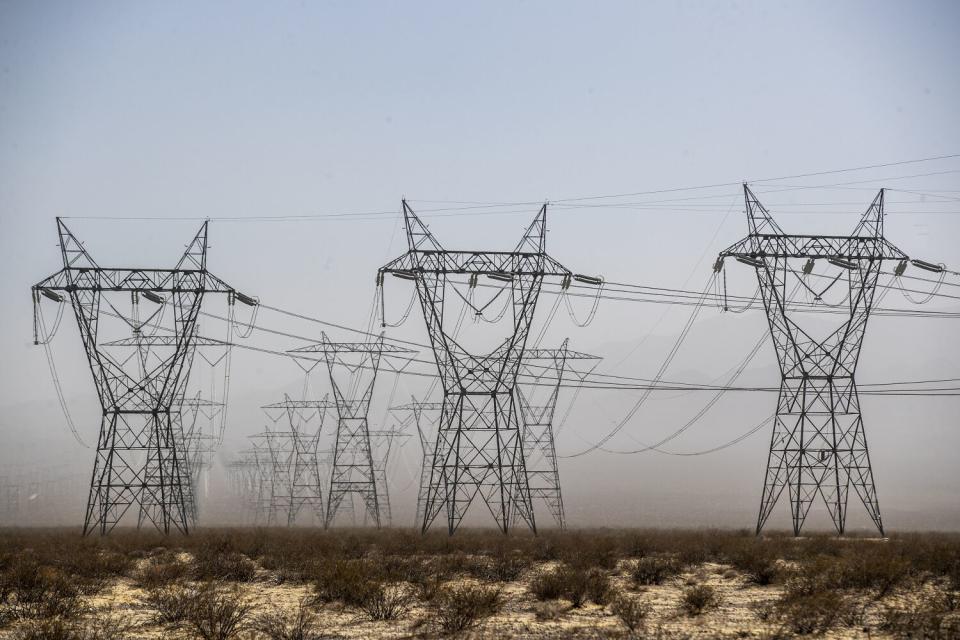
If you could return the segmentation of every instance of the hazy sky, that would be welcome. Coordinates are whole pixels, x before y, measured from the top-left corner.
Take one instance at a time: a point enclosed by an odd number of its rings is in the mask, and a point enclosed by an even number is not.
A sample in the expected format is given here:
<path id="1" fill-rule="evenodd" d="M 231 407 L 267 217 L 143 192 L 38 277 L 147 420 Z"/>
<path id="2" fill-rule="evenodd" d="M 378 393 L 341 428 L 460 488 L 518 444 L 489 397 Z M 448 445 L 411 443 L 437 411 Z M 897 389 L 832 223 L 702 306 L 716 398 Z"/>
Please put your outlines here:
<path id="1" fill-rule="evenodd" d="M 611 199 L 618 207 L 570 207 L 567 198 L 733 183 L 960 153 L 960 5 L 954 2 L 372 3 L 41 3 L 0 1 L 0 420 L 1 463 L 68 469 L 84 485 L 94 454 L 74 443 L 59 411 L 42 349 L 32 345 L 29 286 L 59 268 L 54 215 L 198 219 L 182 221 L 68 220 L 100 264 L 171 266 L 205 215 L 211 217 L 210 270 L 268 304 L 361 328 L 368 319 L 376 269 L 405 249 L 397 214 L 401 197 L 409 197 L 446 246 L 510 249 L 539 205 L 464 211 L 449 202 L 558 202 L 550 211 L 549 252 L 570 268 L 621 282 L 701 289 L 716 253 L 747 233 L 737 186 Z M 770 431 L 765 430 L 736 447 L 703 457 L 593 455 L 561 463 L 568 507 L 573 523 L 753 525 Z M 887 236 L 909 254 L 960 269 L 960 158 L 756 184 L 787 231 L 849 231 L 881 185 L 902 190 L 888 194 Z M 959 528 L 957 398 L 874 398 L 863 401 L 881 506 L 891 527 Z M 686 308 L 604 301 L 593 325 L 578 329 L 561 309 L 545 340 L 605 355 L 601 370 L 651 378 L 686 318 Z M 861 381 L 958 377 L 958 320 L 876 317 L 871 322 L 861 363 Z M 675 379 L 713 380 L 734 366 L 766 328 L 763 313 L 726 314 L 704 311 L 670 374 Z M 300 387 L 296 366 L 269 355 L 237 352 L 226 457 L 264 424 L 258 407 Z M 774 395 L 724 398 L 701 423 L 671 445 L 691 452 L 730 440 L 771 413 Z M 76 328 L 67 319 L 53 345 L 69 404 L 86 441 L 94 441 L 99 417 Z M 584 392 L 557 442 L 562 453 L 576 451 L 606 432 L 637 396 Z M 707 397 L 652 400 L 614 443 L 619 449 L 663 437 L 692 416 Z M 411 511 L 416 448 L 412 441 L 398 458 L 395 505 Z M 778 376 L 768 344 L 746 374 L 752 383 L 774 385 Z M 263 314 L 263 324 L 319 338 L 320 327 Z M 359 213 L 368 217 L 238 222 L 223 218 Z M 409 298 L 409 287 L 388 282 L 388 315 L 397 319 Z M 422 319 L 416 311 L 393 335 L 425 341 Z M 299 344 L 254 333 L 248 343 L 288 349 Z M 755 284 L 731 275 L 731 291 L 751 296 Z M 424 388 L 402 381 L 395 395 L 404 399 Z M 894 291 L 884 303 L 899 309 L 912 306 Z M 381 413 L 394 380 L 385 378 L 379 400 Z M 863 525 L 862 507 L 852 505 L 850 520 Z M 927 308 L 959 309 L 941 300 Z"/>

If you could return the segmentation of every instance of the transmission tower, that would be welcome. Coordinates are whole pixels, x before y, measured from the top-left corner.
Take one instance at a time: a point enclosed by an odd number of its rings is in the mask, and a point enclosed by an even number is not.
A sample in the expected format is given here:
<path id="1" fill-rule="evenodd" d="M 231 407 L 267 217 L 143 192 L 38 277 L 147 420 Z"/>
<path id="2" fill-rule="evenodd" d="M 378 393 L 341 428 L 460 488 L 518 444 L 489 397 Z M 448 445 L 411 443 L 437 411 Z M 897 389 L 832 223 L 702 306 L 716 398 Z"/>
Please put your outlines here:
<path id="1" fill-rule="evenodd" d="M 391 408 L 395 412 L 411 412 L 417 430 L 421 451 L 421 466 L 415 518 L 415 526 L 422 526 L 426 497 L 428 493 L 434 445 L 436 441 L 437 426 L 440 419 L 443 406 L 443 402 L 427 402 L 417 401 L 415 397 L 411 397 L 411 403 Z"/>
<path id="2" fill-rule="evenodd" d="M 240 293 L 206 270 L 207 222 L 203 224 L 174 269 L 122 268 L 101 268 L 59 218 L 57 222 L 63 269 L 33 286 L 35 343 L 49 340 L 42 317 L 41 297 L 63 304 L 66 295 L 72 305 L 102 408 L 102 419 L 85 518 L 84 535 L 98 529 L 104 535 L 114 528 L 133 505 L 138 505 L 140 520 L 148 520 L 166 534 L 175 529 L 186 534 L 191 526 L 189 488 L 189 471 L 177 418 L 191 358 L 197 339 L 196 323 L 203 298 L 208 293 L 227 294 L 231 316 L 235 299 L 254 306 L 254 300 Z M 168 305 L 172 310 L 169 345 L 151 345 L 143 347 L 158 357 L 123 358 L 106 346 L 103 333 L 109 333 L 111 324 L 136 332 L 149 323 L 161 323 L 163 311 Z M 129 297 L 135 310 L 128 317 L 120 313 L 116 297 Z M 141 322 L 139 308 L 141 297 L 158 307 Z"/>
<path id="3" fill-rule="evenodd" d="M 442 384 L 444 406 L 433 456 L 421 530 L 425 532 L 444 509 L 449 533 L 453 535 L 478 494 L 503 532 L 509 531 L 513 508 L 533 531 L 537 530 L 526 472 L 515 389 L 520 366 L 543 279 L 556 276 L 565 289 L 574 275 L 546 253 L 546 204 L 541 209 L 513 251 L 446 251 L 404 200 L 403 209 L 409 251 L 380 269 L 377 281 L 380 286 L 386 273 L 415 283 Z M 500 285 L 495 298 L 505 291 L 513 313 L 507 338 L 489 353 L 478 355 L 468 352 L 454 336 L 443 315 L 448 286 L 480 316 L 485 306 L 474 306 L 458 286 L 464 284 L 472 290 L 482 275 Z M 470 278 L 467 283 L 452 282 L 458 276 Z M 597 280 L 580 276 L 586 282 Z"/>
<path id="4" fill-rule="evenodd" d="M 565 528 L 565 515 L 555 445 L 553 424 L 559 392 L 570 360 L 599 361 L 599 357 L 569 350 L 569 339 L 565 339 L 560 348 L 554 349 L 535 348 L 526 350 L 523 357 L 521 369 L 528 379 L 533 380 L 533 384 L 519 384 L 516 389 L 523 421 L 522 438 L 528 483 L 532 499 L 544 503 L 559 528 Z M 550 393 L 542 404 L 531 404 L 538 386 L 546 385 Z"/>
<path id="5" fill-rule="evenodd" d="M 799 535 L 811 506 L 818 495 L 823 499 L 838 534 L 844 534 L 849 490 L 851 484 L 880 533 L 884 534 L 855 380 L 855 372 L 883 261 L 898 261 L 898 275 L 905 268 L 907 256 L 883 237 L 884 191 L 879 192 L 850 236 L 786 235 L 745 183 L 744 186 L 749 235 L 721 253 L 715 269 L 722 269 L 723 259 L 728 256 L 755 268 L 781 373 L 781 384 L 756 531 L 759 535 L 784 489 L 788 490 L 794 534 Z M 787 294 L 793 287 L 804 287 L 819 301 L 836 282 L 846 291 L 844 322 L 824 339 L 815 339 L 809 330 L 801 327 Z M 818 290 L 810 287 L 805 276 L 811 272 L 816 260 L 822 260 L 839 269 L 838 275 Z M 794 262 L 805 259 L 803 266 Z"/>
<path id="6" fill-rule="evenodd" d="M 379 529 L 381 523 L 380 503 L 384 486 L 378 491 L 377 483 L 378 475 L 373 458 L 368 417 L 374 386 L 383 354 L 409 354 L 414 352 L 406 348 L 384 344 L 382 335 L 372 342 L 362 343 L 331 342 L 323 332 L 320 343 L 292 350 L 290 354 L 322 353 L 327 366 L 338 415 L 338 421 L 332 460 L 325 526 L 330 527 L 346 497 L 352 506 L 353 495 L 360 496 L 368 515 Z M 339 383 L 336 371 L 342 367 L 352 373 L 352 378 L 346 386 Z"/>
<path id="7" fill-rule="evenodd" d="M 263 410 L 269 414 L 279 412 L 288 419 L 289 431 L 272 431 L 271 435 L 277 454 L 275 463 L 278 467 L 271 472 L 278 482 L 273 494 L 276 504 L 274 511 L 286 511 L 287 526 L 293 526 L 300 512 L 306 507 L 314 514 L 318 522 L 324 522 L 323 491 L 320 473 L 318 447 L 326 411 L 335 409 L 336 405 L 326 400 L 294 400 L 285 395 L 284 401 L 264 406 Z M 315 421 L 315 430 L 311 431 L 308 427 Z"/>
<path id="8" fill-rule="evenodd" d="M 381 517 L 381 523 L 387 526 L 392 526 L 392 512 L 387 474 L 390 457 L 395 442 L 405 440 L 410 435 L 395 427 L 390 429 L 370 430 L 371 447 L 377 486 L 379 493 L 379 505 Z"/>

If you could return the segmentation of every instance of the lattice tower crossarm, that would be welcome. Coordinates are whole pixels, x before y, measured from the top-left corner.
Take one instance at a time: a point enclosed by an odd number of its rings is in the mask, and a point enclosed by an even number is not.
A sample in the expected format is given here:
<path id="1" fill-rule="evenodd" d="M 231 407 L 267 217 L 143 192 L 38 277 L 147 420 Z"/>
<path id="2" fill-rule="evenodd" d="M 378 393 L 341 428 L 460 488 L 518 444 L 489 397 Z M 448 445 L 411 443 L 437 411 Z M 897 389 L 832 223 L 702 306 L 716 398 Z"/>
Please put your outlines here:
<path id="1" fill-rule="evenodd" d="M 431 465 L 431 471 L 421 528 L 425 533 L 441 512 L 445 512 L 448 533 L 453 535 L 477 496 L 484 503 L 500 530 L 506 533 L 514 520 L 513 510 L 533 531 L 537 531 L 525 466 L 519 411 L 515 391 L 519 369 L 543 281 L 547 278 L 559 278 L 564 288 L 574 274 L 546 253 L 546 204 L 542 207 L 513 251 L 461 251 L 444 249 L 404 200 L 402 204 L 409 250 L 379 270 L 377 280 L 381 286 L 387 274 L 414 281 L 443 388 L 443 408 Z M 444 322 L 444 305 L 448 287 L 456 287 L 451 278 L 458 275 L 469 276 L 471 286 L 482 276 L 503 284 L 503 290 L 509 290 L 509 305 L 513 312 L 508 337 L 497 347 L 487 354 L 470 353 Z"/>
<path id="2" fill-rule="evenodd" d="M 227 295 L 232 313 L 234 299 L 254 305 L 254 300 L 240 293 L 206 269 L 208 223 L 204 222 L 175 267 L 170 269 L 100 267 L 59 217 L 57 224 L 63 268 L 33 286 L 35 340 L 41 332 L 40 302 L 43 297 L 61 301 L 68 298 L 75 316 L 102 409 L 102 419 L 84 524 L 85 535 L 97 529 L 103 535 L 113 529 L 133 505 L 137 507 L 142 519 L 148 520 L 165 534 L 175 530 L 187 534 L 191 525 L 189 497 L 183 491 L 190 472 L 174 412 L 189 372 L 189 364 L 197 338 L 196 324 L 203 297 L 210 293 Z M 136 305 L 140 297 L 172 307 L 174 342 L 144 371 L 132 370 L 104 347 L 101 306 L 119 293 L 127 293 Z"/>
<path id="3" fill-rule="evenodd" d="M 833 524 L 839 535 L 845 531 L 849 490 L 852 486 L 879 532 L 884 532 L 855 379 L 857 364 L 883 261 L 906 261 L 907 256 L 883 237 L 884 190 L 880 190 L 851 236 L 786 235 L 745 183 L 744 190 L 750 235 L 719 254 L 721 258 L 732 257 L 755 268 L 781 373 L 781 385 L 756 529 L 759 535 L 784 489 L 788 491 L 794 535 L 799 535 L 813 503 L 819 495 L 825 503 Z M 820 291 L 813 290 L 792 260 L 826 261 L 840 269 L 838 280 L 846 280 L 846 312 L 842 324 L 824 339 L 816 339 L 796 321 L 788 296 L 798 287 L 807 287 L 819 300 L 837 279 Z"/>

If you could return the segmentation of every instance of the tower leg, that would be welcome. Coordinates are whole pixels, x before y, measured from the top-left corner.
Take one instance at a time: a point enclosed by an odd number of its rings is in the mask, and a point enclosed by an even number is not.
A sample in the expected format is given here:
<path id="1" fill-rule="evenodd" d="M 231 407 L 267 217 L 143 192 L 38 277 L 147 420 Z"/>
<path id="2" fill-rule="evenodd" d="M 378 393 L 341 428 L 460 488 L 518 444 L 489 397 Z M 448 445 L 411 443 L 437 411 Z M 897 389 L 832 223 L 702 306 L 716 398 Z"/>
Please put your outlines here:
<path id="1" fill-rule="evenodd" d="M 824 502 L 836 532 L 842 536 L 845 532 L 849 490 L 851 484 L 867 510 L 868 514 L 881 534 L 883 529 L 855 385 L 851 377 L 804 377 L 784 379 L 771 443 L 757 528 L 760 533 L 784 489 L 788 491 L 794 535 L 800 535 L 812 504 L 819 496 Z"/>

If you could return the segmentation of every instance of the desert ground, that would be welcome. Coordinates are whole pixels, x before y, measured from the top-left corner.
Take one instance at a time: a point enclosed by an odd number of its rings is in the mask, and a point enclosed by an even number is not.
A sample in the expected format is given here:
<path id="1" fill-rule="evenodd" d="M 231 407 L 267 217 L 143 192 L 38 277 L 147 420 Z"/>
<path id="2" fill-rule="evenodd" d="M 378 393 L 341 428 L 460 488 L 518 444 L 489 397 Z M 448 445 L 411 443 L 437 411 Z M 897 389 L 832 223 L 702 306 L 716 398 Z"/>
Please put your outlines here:
<path id="1" fill-rule="evenodd" d="M 266 639 L 347 638 L 784 638 L 802 636 L 837 638 L 960 638 L 960 534 L 901 534 L 889 538 L 765 535 L 729 531 L 581 530 L 502 535 L 494 531 L 462 530 L 452 537 L 439 533 L 419 534 L 410 530 L 204 529 L 185 537 L 118 529 L 106 537 L 81 537 L 75 529 L 9 529 L 0 532 L 0 637 L 15 639 L 219 638 Z"/>

